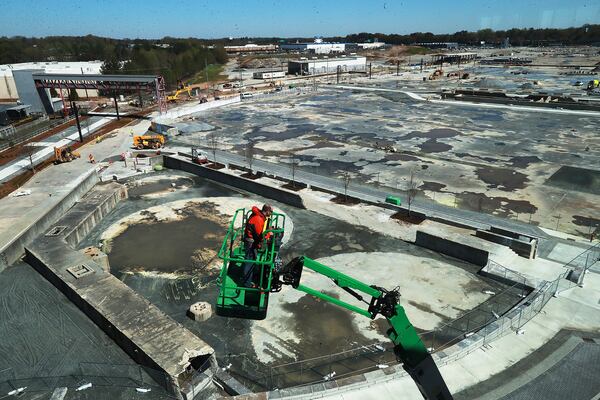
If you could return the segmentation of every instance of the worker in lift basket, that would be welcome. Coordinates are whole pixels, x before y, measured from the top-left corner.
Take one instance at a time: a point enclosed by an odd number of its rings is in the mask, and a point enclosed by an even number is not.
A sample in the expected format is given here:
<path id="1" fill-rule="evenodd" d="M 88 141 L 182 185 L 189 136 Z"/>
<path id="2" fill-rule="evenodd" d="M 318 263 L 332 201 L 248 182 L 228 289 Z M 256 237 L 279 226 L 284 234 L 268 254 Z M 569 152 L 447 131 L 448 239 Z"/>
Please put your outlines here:
<path id="1" fill-rule="evenodd" d="M 255 206 L 252 207 L 252 212 L 246 223 L 243 238 L 246 260 L 255 260 L 257 256 L 257 251 L 261 248 L 264 237 L 264 232 L 267 228 L 267 221 L 272 214 L 272 207 L 265 203 L 261 209 Z M 255 264 L 251 262 L 246 262 L 243 267 L 244 287 L 256 287 L 253 280 L 255 273 Z"/>

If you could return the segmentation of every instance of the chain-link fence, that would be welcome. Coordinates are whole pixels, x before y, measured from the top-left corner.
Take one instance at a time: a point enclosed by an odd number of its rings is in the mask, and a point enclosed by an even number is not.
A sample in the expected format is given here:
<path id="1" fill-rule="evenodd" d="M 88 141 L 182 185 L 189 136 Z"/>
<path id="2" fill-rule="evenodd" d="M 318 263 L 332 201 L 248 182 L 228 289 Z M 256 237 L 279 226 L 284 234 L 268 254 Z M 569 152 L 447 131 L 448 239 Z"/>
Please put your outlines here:
<path id="1" fill-rule="evenodd" d="M 572 280 L 573 267 L 587 271 L 600 261 L 600 244 L 596 244 L 583 252 L 565 265 L 565 270 L 552 281 L 541 281 L 533 289 L 526 277 L 491 260 L 480 273 L 503 282 L 511 282 L 510 286 L 497 293 L 492 293 L 490 298 L 465 314 L 430 331 L 420 333 L 421 338 L 435 358 L 439 366 L 453 362 L 510 332 L 518 334 L 524 333 L 524 325 L 541 311 L 551 298 L 563 291 L 581 284 L 581 280 Z M 337 353 L 273 366 L 266 368 L 257 365 L 250 360 L 246 360 L 243 370 L 253 372 L 245 376 L 237 377 L 266 390 L 275 390 L 268 397 L 275 398 L 293 394 L 314 395 L 321 391 L 338 387 L 337 379 L 385 368 L 397 364 L 390 343 L 378 343 L 366 346 L 362 346 Z M 407 373 L 398 368 L 394 374 L 381 376 L 379 381 L 396 378 Z M 358 380 L 360 387 L 374 383 L 369 378 L 368 383 Z M 452 346 L 460 342 L 461 346 Z"/>
<path id="2" fill-rule="evenodd" d="M 34 129 L 26 129 L 29 127 L 19 127 L 12 130 L 10 135 L 5 136 L 0 139 L 0 151 L 1 151 L 26 141 L 32 138 L 70 121 L 75 118 L 72 115 L 63 119 L 59 119 L 51 121 L 40 128 Z M 36 125 L 47 120 L 47 116 L 44 120 L 43 118 L 34 121 Z"/>

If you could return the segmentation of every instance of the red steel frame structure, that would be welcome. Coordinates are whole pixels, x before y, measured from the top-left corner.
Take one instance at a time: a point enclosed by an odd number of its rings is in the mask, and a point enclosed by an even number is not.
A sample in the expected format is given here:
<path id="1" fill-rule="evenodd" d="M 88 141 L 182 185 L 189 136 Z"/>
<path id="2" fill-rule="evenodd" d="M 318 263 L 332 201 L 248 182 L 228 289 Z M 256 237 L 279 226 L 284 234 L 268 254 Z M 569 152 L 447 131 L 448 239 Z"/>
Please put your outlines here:
<path id="1" fill-rule="evenodd" d="M 51 88 L 58 89 L 63 103 L 63 109 L 66 110 L 67 106 L 62 93 L 62 89 L 81 89 L 104 90 L 114 93 L 114 98 L 119 91 L 137 91 L 138 93 L 142 90 L 155 93 L 159 109 L 161 114 L 166 113 L 167 109 L 167 105 L 165 91 L 165 82 L 163 77 L 159 75 L 108 75 L 76 74 L 50 74 L 41 73 L 32 75 L 36 88 L 41 89 Z"/>

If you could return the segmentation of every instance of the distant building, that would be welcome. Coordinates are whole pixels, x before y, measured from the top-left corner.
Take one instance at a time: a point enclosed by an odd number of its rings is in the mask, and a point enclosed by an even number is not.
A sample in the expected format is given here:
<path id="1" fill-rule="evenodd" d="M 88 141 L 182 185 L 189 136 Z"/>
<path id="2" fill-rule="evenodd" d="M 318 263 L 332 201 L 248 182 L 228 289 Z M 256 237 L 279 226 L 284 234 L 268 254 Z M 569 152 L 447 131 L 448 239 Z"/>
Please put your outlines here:
<path id="1" fill-rule="evenodd" d="M 270 70 L 266 71 L 259 71 L 253 72 L 253 78 L 256 79 L 267 79 L 282 78 L 286 75 L 285 71 L 277 70 Z"/>
<path id="2" fill-rule="evenodd" d="M 0 126 L 4 125 L 8 125 L 13 122 L 21 120 L 25 118 L 29 115 L 29 111 L 30 105 L 18 104 L 0 104 Z"/>
<path id="3" fill-rule="evenodd" d="M 288 73 L 295 75 L 309 75 L 336 72 L 339 66 L 342 72 L 357 71 L 366 71 L 366 57 L 356 56 L 351 56 L 349 57 L 327 58 L 317 58 L 293 60 L 288 61 Z"/>
<path id="4" fill-rule="evenodd" d="M 494 57 L 492 58 L 484 59 L 479 61 L 480 64 L 484 64 L 491 65 L 498 64 L 521 65 L 531 64 L 533 59 L 518 57 Z"/>
<path id="5" fill-rule="evenodd" d="M 443 62 L 452 63 L 450 64 L 461 63 L 465 63 L 477 59 L 477 53 L 471 52 L 464 52 L 462 53 L 448 53 L 438 54 L 432 55 L 432 63 L 437 64 Z"/>
<path id="6" fill-rule="evenodd" d="M 262 45 L 252 44 L 245 44 L 247 45 L 235 46 L 224 46 L 225 51 L 228 53 L 242 53 L 269 52 L 273 52 L 278 50 L 278 46 L 273 44 Z"/>
<path id="7" fill-rule="evenodd" d="M 451 49 L 457 49 L 459 46 L 457 42 L 426 42 L 422 43 L 415 43 L 415 45 L 424 47 L 432 49 L 442 48 Z"/>
<path id="8" fill-rule="evenodd" d="M 376 49 L 383 48 L 385 47 L 385 43 L 381 42 L 379 42 L 376 38 L 373 42 L 357 43 L 357 47 L 364 50 Z"/>
<path id="9" fill-rule="evenodd" d="M 342 53 L 352 51 L 356 51 L 359 47 L 354 43 L 343 43 L 323 42 L 322 39 L 315 39 L 315 41 L 311 43 L 287 43 L 279 45 L 282 51 L 288 51 L 305 52 L 311 54 L 329 54 Z"/>
<path id="10" fill-rule="evenodd" d="M 15 101 L 21 97 L 19 92 L 15 83 L 14 72 L 21 70 L 30 70 L 34 69 L 44 73 L 82 74 L 100 74 L 102 61 L 72 62 L 62 62 L 50 61 L 48 62 L 36 62 L 12 64 L 0 65 L 0 101 Z M 97 91 L 91 90 L 86 91 L 78 88 L 77 93 L 82 98 L 87 96 L 92 97 L 98 96 Z M 68 95 L 65 90 L 62 95 Z M 23 103 L 29 103 L 21 99 Z"/>

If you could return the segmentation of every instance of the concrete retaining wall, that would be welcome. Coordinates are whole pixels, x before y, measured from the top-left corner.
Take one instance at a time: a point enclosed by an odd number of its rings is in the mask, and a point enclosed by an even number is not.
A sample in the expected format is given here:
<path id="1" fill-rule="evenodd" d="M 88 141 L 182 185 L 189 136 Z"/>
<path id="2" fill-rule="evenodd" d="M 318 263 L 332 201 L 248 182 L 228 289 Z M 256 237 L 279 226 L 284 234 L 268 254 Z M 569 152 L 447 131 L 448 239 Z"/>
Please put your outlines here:
<path id="1" fill-rule="evenodd" d="M 91 206 L 87 206 L 84 204 L 76 210 L 72 210 L 72 216 L 77 214 L 77 219 L 78 223 L 75 226 L 68 228 L 65 237 L 65 241 L 73 247 L 77 246 L 90 231 L 107 215 L 113 210 L 120 201 L 127 198 L 127 189 L 124 185 L 117 189 L 109 196 L 104 199 L 98 204 Z"/>
<path id="2" fill-rule="evenodd" d="M 253 193 L 296 207 L 304 209 L 305 207 L 300 196 L 298 194 L 282 189 L 270 186 L 251 180 L 233 175 L 206 167 L 183 159 L 170 156 L 164 156 L 164 166 L 168 168 L 185 171 L 214 181 L 238 188 Z"/>
<path id="3" fill-rule="evenodd" d="M 178 385 L 188 374 L 193 365 L 206 365 L 206 361 L 212 361 L 214 350 L 199 338 L 148 301 L 83 253 L 72 247 L 126 196 L 122 186 L 114 183 L 98 186 L 50 227 L 25 248 L 27 262 L 63 293 L 126 352 L 133 360 L 152 369 L 164 372 L 169 377 L 168 382 L 156 380 L 173 394 L 178 395 Z"/>
<path id="4" fill-rule="evenodd" d="M 489 252 L 466 244 L 437 236 L 421 231 L 417 231 L 415 244 L 455 258 L 463 260 L 482 267 L 488 264 Z"/>
<path id="5" fill-rule="evenodd" d="M 477 237 L 508 247 L 520 256 L 530 259 L 535 258 L 537 240 L 533 239 L 530 241 L 521 240 L 516 238 L 507 236 L 489 231 L 477 230 L 476 233 Z"/>
<path id="6" fill-rule="evenodd" d="M 26 245 L 30 243 L 38 236 L 46 232 L 54 222 L 58 219 L 94 186 L 98 181 L 98 174 L 94 171 L 92 171 L 87 175 L 67 194 L 55 205 L 23 231 L 19 233 L 15 231 L 15 236 L 13 240 L 0 249 L 0 272 L 20 258 L 24 254 Z"/>

